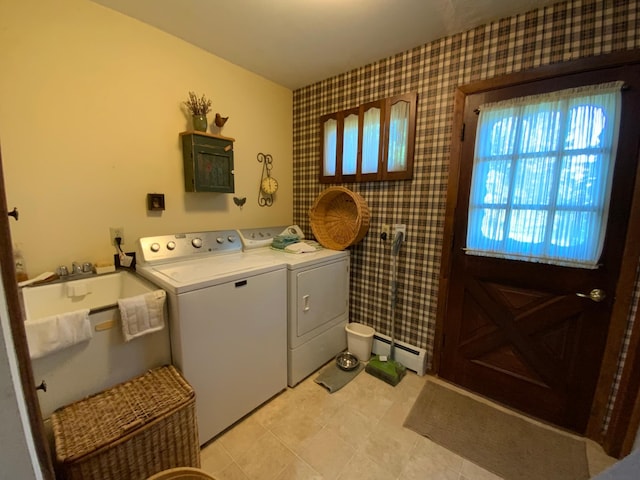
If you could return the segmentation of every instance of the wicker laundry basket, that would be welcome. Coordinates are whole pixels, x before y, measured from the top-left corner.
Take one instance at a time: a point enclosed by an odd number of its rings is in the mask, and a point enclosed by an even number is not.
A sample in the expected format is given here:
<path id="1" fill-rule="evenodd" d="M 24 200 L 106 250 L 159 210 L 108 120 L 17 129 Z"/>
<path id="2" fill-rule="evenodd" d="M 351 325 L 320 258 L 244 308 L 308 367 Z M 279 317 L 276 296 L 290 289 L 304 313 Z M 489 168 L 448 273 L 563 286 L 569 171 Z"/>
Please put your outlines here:
<path id="1" fill-rule="evenodd" d="M 342 250 L 361 241 L 369 229 L 370 213 L 367 203 L 359 194 L 344 187 L 329 187 L 318 196 L 309 212 L 312 231 L 317 241 L 326 248 L 337 250 Z"/>
<path id="2" fill-rule="evenodd" d="M 72 480 L 93 479 L 114 479 L 143 480 L 161 471 L 178 467 L 200 467 L 200 451 L 195 416 L 195 395 L 193 390 L 172 365 L 150 370 L 140 376 L 97 394 L 56 410 L 51 417 L 56 453 L 56 466 L 60 477 Z"/>
<path id="3" fill-rule="evenodd" d="M 202 470 L 196 468 L 182 467 L 164 471 L 156 474 L 148 478 L 147 480 L 214 480 L 216 479 Z"/>

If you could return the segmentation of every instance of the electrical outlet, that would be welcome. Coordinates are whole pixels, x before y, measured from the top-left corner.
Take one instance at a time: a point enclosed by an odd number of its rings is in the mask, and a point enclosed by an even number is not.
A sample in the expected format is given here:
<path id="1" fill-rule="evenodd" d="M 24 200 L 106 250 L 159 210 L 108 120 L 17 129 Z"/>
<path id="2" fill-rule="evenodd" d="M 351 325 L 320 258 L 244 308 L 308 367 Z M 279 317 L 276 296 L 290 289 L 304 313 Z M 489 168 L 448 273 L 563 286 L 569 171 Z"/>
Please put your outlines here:
<path id="1" fill-rule="evenodd" d="M 391 233 L 391 225 L 387 224 L 382 224 L 381 229 L 381 236 L 386 236 L 386 239 L 390 239 Z"/>
<path id="2" fill-rule="evenodd" d="M 123 227 L 110 227 L 110 239 L 111 243 L 113 246 L 117 246 L 116 243 L 115 238 L 120 236 L 121 240 L 120 244 L 122 245 L 125 244 L 124 231 Z"/>
<path id="3" fill-rule="evenodd" d="M 395 224 L 391 226 L 392 234 L 392 239 L 395 238 L 396 233 L 398 232 L 402 232 L 403 234 L 403 242 L 406 242 L 407 238 L 406 229 L 406 224 Z"/>

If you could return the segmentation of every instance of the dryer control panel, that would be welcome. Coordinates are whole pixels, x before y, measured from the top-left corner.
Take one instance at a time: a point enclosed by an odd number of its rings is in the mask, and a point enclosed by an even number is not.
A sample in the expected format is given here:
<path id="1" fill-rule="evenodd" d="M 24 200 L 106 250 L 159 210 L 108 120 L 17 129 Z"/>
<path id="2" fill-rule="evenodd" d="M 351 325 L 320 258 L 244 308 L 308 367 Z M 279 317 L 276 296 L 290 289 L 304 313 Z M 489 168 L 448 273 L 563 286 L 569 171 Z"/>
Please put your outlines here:
<path id="1" fill-rule="evenodd" d="M 273 238 L 279 235 L 298 235 L 301 241 L 305 238 L 304 234 L 298 225 L 292 225 L 288 226 L 269 227 L 242 229 L 238 230 L 238 235 L 240 236 L 244 250 L 270 246 L 273 242 Z"/>

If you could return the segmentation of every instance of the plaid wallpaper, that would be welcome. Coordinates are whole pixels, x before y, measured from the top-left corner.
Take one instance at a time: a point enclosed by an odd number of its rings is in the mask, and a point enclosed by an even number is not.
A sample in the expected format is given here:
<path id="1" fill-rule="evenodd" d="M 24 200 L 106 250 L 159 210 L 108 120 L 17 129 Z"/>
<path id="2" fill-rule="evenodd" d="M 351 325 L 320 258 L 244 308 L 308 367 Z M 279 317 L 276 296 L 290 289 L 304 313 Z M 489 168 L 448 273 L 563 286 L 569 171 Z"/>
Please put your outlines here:
<path id="1" fill-rule="evenodd" d="M 366 324 L 385 334 L 390 334 L 389 286 L 391 275 L 390 242 L 380 242 L 379 235 L 382 223 L 403 223 L 407 225 L 407 240 L 400 251 L 398 276 L 399 292 L 396 335 L 398 339 L 426 349 L 431 363 L 433 348 L 440 262 L 445 212 L 454 89 L 459 85 L 552 63 L 628 49 L 640 48 L 640 0 L 586 0 L 564 2 L 498 21 L 449 37 L 443 38 L 294 92 L 294 222 L 300 225 L 307 235 L 311 235 L 308 212 L 316 197 L 325 187 L 317 182 L 320 157 L 319 116 L 382 98 L 413 91 L 418 91 L 418 111 L 413 180 L 348 184 L 343 185 L 363 195 L 371 210 L 370 231 L 361 243 L 352 247 L 351 320 Z"/>

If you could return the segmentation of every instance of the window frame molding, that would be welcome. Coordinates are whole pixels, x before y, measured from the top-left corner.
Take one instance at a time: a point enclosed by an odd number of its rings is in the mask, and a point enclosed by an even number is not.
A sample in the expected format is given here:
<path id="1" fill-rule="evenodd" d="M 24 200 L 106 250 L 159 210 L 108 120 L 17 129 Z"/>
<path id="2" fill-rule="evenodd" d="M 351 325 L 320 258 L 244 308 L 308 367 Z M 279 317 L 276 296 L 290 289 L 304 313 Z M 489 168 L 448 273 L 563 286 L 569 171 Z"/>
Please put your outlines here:
<path id="1" fill-rule="evenodd" d="M 320 156 L 319 169 L 319 183 L 323 184 L 332 183 L 352 183 L 397 180 L 411 180 L 413 176 L 417 114 L 417 92 L 411 92 L 361 104 L 356 107 L 323 115 L 319 119 Z M 407 102 L 409 106 L 407 143 L 406 150 L 406 168 L 401 171 L 388 171 L 388 162 L 389 135 L 391 107 L 399 102 Z M 364 114 L 373 108 L 378 108 L 380 112 L 380 126 L 377 171 L 372 173 L 362 173 L 363 134 L 364 130 Z M 343 174 L 344 119 L 354 113 L 358 115 L 358 142 L 357 147 L 356 170 L 355 174 Z M 324 171 L 325 163 L 325 150 L 324 133 L 325 123 L 332 118 L 337 121 L 336 144 L 335 175 L 325 175 Z"/>

